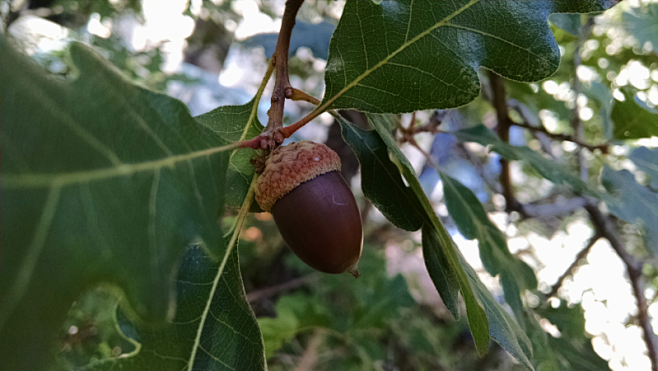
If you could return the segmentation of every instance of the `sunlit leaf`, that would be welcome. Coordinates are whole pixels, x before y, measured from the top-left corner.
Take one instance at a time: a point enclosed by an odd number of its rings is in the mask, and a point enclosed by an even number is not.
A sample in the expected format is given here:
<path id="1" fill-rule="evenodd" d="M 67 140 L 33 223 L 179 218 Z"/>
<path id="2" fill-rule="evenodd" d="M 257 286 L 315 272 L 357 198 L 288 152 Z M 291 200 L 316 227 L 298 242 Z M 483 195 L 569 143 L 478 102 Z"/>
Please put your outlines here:
<path id="1" fill-rule="evenodd" d="M 347 3 L 331 42 L 325 76 L 326 90 L 322 106 L 328 108 L 352 108 L 373 113 L 399 113 L 434 108 L 448 108 L 460 106 L 470 102 L 479 94 L 480 86 L 477 70 L 480 65 L 510 79 L 521 81 L 536 81 L 546 78 L 556 71 L 560 62 L 560 53 L 547 21 L 548 15 L 555 12 L 574 13 L 603 11 L 617 2 L 611 1 L 444 1 L 419 0 L 415 1 L 352 1 Z"/>

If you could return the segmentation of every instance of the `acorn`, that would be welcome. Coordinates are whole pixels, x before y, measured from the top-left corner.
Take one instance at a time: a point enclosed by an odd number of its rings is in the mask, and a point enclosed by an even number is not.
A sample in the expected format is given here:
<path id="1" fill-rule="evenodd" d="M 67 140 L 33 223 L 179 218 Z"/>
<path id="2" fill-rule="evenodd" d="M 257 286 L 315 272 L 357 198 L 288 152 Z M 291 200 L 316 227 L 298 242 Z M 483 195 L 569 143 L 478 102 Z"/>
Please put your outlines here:
<path id="1" fill-rule="evenodd" d="M 321 272 L 337 274 L 347 271 L 356 277 L 359 276 L 357 265 L 362 252 L 363 235 L 360 214 L 354 197 L 347 183 L 340 174 L 341 164 L 339 156 L 327 146 L 308 141 L 302 141 L 279 147 L 272 152 L 266 161 L 264 170 L 258 180 L 255 192 L 256 200 L 262 210 L 272 213 L 276 224 L 284 240 L 297 256 L 308 265 Z"/>

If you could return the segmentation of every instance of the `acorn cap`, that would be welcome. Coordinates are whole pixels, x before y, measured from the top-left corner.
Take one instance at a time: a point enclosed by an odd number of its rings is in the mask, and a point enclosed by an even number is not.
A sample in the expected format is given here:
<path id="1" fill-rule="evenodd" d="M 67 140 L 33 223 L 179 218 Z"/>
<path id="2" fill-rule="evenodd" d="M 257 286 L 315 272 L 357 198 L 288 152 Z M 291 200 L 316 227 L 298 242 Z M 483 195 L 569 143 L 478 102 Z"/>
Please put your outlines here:
<path id="1" fill-rule="evenodd" d="M 281 198 L 301 184 L 327 172 L 341 170 L 341 164 L 339 156 L 326 145 L 304 140 L 277 148 L 270 155 L 265 164 L 265 168 L 258 180 L 255 192 L 255 198 L 262 210 L 269 212 L 275 203 Z"/>

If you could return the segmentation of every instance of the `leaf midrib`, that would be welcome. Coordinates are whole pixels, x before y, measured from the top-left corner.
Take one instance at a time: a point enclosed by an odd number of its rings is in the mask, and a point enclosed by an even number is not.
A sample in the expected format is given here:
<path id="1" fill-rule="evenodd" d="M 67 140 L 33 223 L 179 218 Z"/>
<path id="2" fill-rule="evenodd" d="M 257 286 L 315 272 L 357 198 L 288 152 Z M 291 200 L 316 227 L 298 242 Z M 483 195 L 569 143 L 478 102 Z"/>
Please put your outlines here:
<path id="1" fill-rule="evenodd" d="M 470 2 L 462 7 L 433 26 L 422 32 L 415 37 L 401 45 L 401 46 L 377 64 L 360 75 L 349 84 L 342 89 L 335 95 L 327 100 L 313 111 L 322 112 L 326 111 L 331 104 L 349 90 L 358 85 L 359 82 L 364 79 L 376 70 L 384 66 L 395 56 L 405 50 L 405 49 L 429 34 L 436 29 L 447 24 L 451 20 L 481 0 L 471 0 Z"/>
<path id="2" fill-rule="evenodd" d="M 211 148 L 186 154 L 178 155 L 151 161 L 134 164 L 124 164 L 116 166 L 94 170 L 55 174 L 41 173 L 3 173 L 0 182 L 0 188 L 7 189 L 44 188 L 53 186 L 62 187 L 74 184 L 79 184 L 88 182 L 108 179 L 120 176 L 126 176 L 145 171 L 156 171 L 166 167 L 173 168 L 176 164 L 219 153 L 233 148 L 232 144 L 224 146 Z"/>
<path id="3" fill-rule="evenodd" d="M 235 247 L 239 235 L 249 209 L 254 197 L 255 185 L 258 175 L 254 174 L 250 187 L 239 213 L 236 219 L 236 223 L 233 229 L 233 233 L 212 284 L 212 287 L 209 293 L 207 302 L 201 315 L 197 331 L 191 351 L 190 357 L 187 362 L 187 370 L 192 371 L 196 357 L 197 349 L 201 349 L 215 359 L 209 352 L 201 347 L 201 338 L 210 309 L 220 279 L 224 272 L 230 255 Z"/>

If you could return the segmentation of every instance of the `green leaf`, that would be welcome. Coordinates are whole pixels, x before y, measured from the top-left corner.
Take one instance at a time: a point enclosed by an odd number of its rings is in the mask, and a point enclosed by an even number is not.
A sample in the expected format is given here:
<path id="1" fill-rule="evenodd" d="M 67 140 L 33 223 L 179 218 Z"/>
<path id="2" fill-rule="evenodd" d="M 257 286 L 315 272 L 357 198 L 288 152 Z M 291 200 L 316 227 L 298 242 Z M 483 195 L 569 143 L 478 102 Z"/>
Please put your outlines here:
<path id="1" fill-rule="evenodd" d="M 403 229 L 410 230 L 416 230 L 423 226 L 423 249 L 426 263 L 431 277 L 443 299 L 446 306 L 457 320 L 460 316 L 458 294 L 460 287 L 456 272 L 452 269 L 441 243 L 445 243 L 445 236 L 441 236 L 433 228 L 428 226 L 425 213 L 429 210 L 433 213 L 431 205 L 426 209 L 426 205 L 422 205 L 414 191 L 405 185 L 400 175 L 400 170 L 390 159 L 388 153 L 388 145 L 376 131 L 369 131 L 361 129 L 338 117 L 342 130 L 343 138 L 356 154 L 361 164 L 362 169 L 372 169 L 362 173 L 362 185 L 364 193 L 392 223 Z M 370 121 L 377 120 L 382 126 L 384 118 L 369 117 Z M 406 156 L 403 161 L 407 161 Z"/>
<path id="2" fill-rule="evenodd" d="M 634 36 L 638 42 L 640 49 L 644 46 L 646 42 L 650 42 L 653 47 L 653 53 L 658 55 L 658 3 L 647 3 L 638 8 L 631 8 L 629 12 L 622 13 L 622 28 L 623 28 Z"/>
<path id="3" fill-rule="evenodd" d="M 624 102 L 618 101 L 614 101 L 611 113 L 611 118 L 615 124 L 614 131 L 614 138 L 619 139 L 631 139 L 646 138 L 658 135 L 658 114 L 649 111 L 636 102 L 634 95 L 628 88 L 620 89 L 626 98 Z"/>
<path id="4" fill-rule="evenodd" d="M 638 147 L 631 152 L 629 159 L 636 165 L 638 169 L 644 172 L 649 177 L 649 185 L 654 191 L 658 191 L 658 148 L 650 149 L 646 147 Z"/>
<path id="5" fill-rule="evenodd" d="M 457 248 L 442 224 L 434 212 L 431 204 L 425 195 L 413 169 L 404 155 L 395 144 L 387 125 L 386 119 L 375 115 L 368 115 L 369 120 L 377 132 L 369 132 L 375 135 L 379 135 L 390 151 L 397 162 L 401 172 L 418 200 L 411 205 L 423 221 L 423 230 L 430 228 L 434 234 L 424 240 L 433 243 L 423 247 L 425 253 L 429 253 L 427 259 L 432 259 L 429 263 L 426 261 L 427 268 L 438 267 L 441 271 L 431 271 L 430 275 L 441 294 L 447 294 L 442 297 L 454 317 L 459 318 L 457 298 L 455 294 L 457 290 L 461 291 L 466 305 L 469 324 L 478 352 L 483 355 L 488 347 L 489 335 L 486 315 L 482 308 L 473 295 L 467 279 L 459 263 L 457 256 Z M 447 278 L 447 282 L 436 283 L 442 278 Z"/>
<path id="6" fill-rule="evenodd" d="M 254 138 L 262 132 L 263 127 L 258 120 L 257 115 L 258 104 L 257 99 L 253 100 L 242 106 L 223 106 L 196 117 L 197 122 L 205 126 L 226 140 L 228 144 Z M 246 196 L 254 173 L 254 167 L 249 160 L 256 154 L 255 150 L 246 148 L 231 152 L 227 175 L 225 199 L 226 206 L 232 208 L 239 208 Z M 251 211 L 256 212 L 262 211 L 254 201 Z"/>
<path id="7" fill-rule="evenodd" d="M 458 297 L 460 288 L 460 283 L 457 274 L 449 261 L 442 243 L 444 238 L 431 224 L 425 224 L 422 230 L 422 245 L 423 255 L 427 270 L 444 303 L 453 316 L 457 320 L 460 318 Z"/>
<path id="8" fill-rule="evenodd" d="M 529 370 L 533 369 L 529 359 L 532 353 L 530 342 L 519 326 L 496 301 L 461 254 L 443 225 L 435 213 L 432 205 L 425 194 L 408 160 L 397 146 L 388 128 L 385 117 L 369 114 L 369 120 L 388 147 L 406 180 L 418 198 L 422 207 L 418 212 L 424 218 L 423 233 L 423 249 L 426 265 L 432 279 L 447 307 L 456 318 L 457 316 L 451 307 L 456 306 L 456 291 L 460 290 L 465 302 L 470 329 L 479 352 L 486 348 L 489 335 Z"/>
<path id="9" fill-rule="evenodd" d="M 2 161 L 0 183 L 3 199 L 0 214 L 3 222 L 0 227 L 1 251 L 0 272 L 0 369 L 46 369 L 56 332 L 73 302 L 82 291 L 101 282 L 115 284 L 122 290 L 136 313 L 148 321 L 163 321 L 173 313 L 174 270 L 184 250 L 190 243 L 200 244 L 217 255 L 223 250 L 222 233 L 215 220 L 223 208 L 223 189 L 228 156 L 220 147 L 226 141 L 193 120 L 185 106 L 177 100 L 136 87 L 128 82 L 94 52 L 80 44 L 72 44 L 70 53 L 80 75 L 73 81 L 53 78 L 14 48 L 10 39 L 3 37 L 0 47 L 0 81 Z"/>
<path id="10" fill-rule="evenodd" d="M 606 140 L 610 140 L 613 138 L 614 124 L 611 117 L 612 105 L 614 99 L 608 87 L 602 83 L 594 81 L 586 92 L 599 101 L 601 106 L 600 112 L 600 116 L 602 120 L 602 131 Z"/>
<path id="11" fill-rule="evenodd" d="M 380 113 L 400 113 L 425 109 L 458 107 L 474 100 L 479 95 L 480 85 L 477 70 L 480 65 L 510 79 L 524 81 L 537 81 L 548 77 L 557 70 L 560 60 L 559 48 L 548 26 L 547 18 L 550 13 L 561 12 L 576 13 L 602 11 L 616 3 L 611 1 L 445 1 L 418 0 L 414 1 L 383 1 L 378 4 L 371 1 L 347 1 L 343 14 L 332 39 L 325 73 L 326 91 L 320 109 L 354 108 L 362 111 Z"/>
<path id="12" fill-rule="evenodd" d="M 496 300 L 486 286 L 482 283 L 473 269 L 465 260 L 461 254 L 459 254 L 459 260 L 467 276 L 474 293 L 477 298 L 484 307 L 489 325 L 489 331 L 492 338 L 504 349 L 508 352 L 528 370 L 534 370 L 529 359 L 532 358 L 533 351 L 532 346 L 525 332 L 520 328 L 518 324 Z"/>
<path id="13" fill-rule="evenodd" d="M 585 331 L 585 324 L 584 313 L 580 305 L 569 307 L 566 302 L 562 301 L 558 307 L 537 308 L 535 311 L 542 317 L 546 318 L 551 324 L 555 325 L 562 335 L 557 338 L 547 334 L 540 328 L 539 323 L 535 320 L 533 314 L 529 313 L 537 329 L 535 331 L 543 333 L 545 339 L 544 348 L 550 352 L 545 352 L 547 357 L 552 357 L 552 361 L 559 365 L 555 370 L 561 370 L 568 371 L 572 370 L 595 371 L 600 371 L 610 370 L 608 362 L 602 359 L 594 350 L 590 339 Z"/>
<path id="14" fill-rule="evenodd" d="M 526 332 L 533 346 L 533 362 L 535 365 L 537 370 L 544 371 L 560 371 L 561 369 L 560 364 L 554 351 L 549 342 L 550 335 L 543 330 L 539 322 L 533 313 L 528 309 L 526 322 L 527 324 Z"/>
<path id="15" fill-rule="evenodd" d="M 530 165 L 543 177 L 558 185 L 563 184 L 568 186 L 576 192 L 580 194 L 592 196 L 604 201 L 610 201 L 609 195 L 586 183 L 576 175 L 568 171 L 559 163 L 544 157 L 539 153 L 525 146 L 513 146 L 500 140 L 496 134 L 483 125 L 479 125 L 471 128 L 452 132 L 450 132 L 460 140 L 466 142 L 475 142 L 485 146 L 491 146 L 491 150 L 497 152 L 504 158 L 511 161 L 523 161 Z"/>
<path id="16" fill-rule="evenodd" d="M 537 285 L 536 277 L 531 267 L 521 260 L 516 258 L 510 253 L 505 236 L 489 219 L 486 211 L 473 192 L 454 179 L 439 171 L 442 180 L 446 204 L 448 211 L 459 230 L 466 239 L 478 239 L 480 256 L 484 266 L 492 276 L 500 275 L 500 280 L 503 287 L 506 301 L 512 309 L 521 327 L 525 329 L 524 310 L 521 295 L 522 291 L 535 289 Z"/>
<path id="17" fill-rule="evenodd" d="M 645 248 L 655 257 L 658 252 L 658 194 L 643 186 L 637 183 L 633 174 L 627 170 L 615 171 L 611 169 L 608 165 L 605 165 L 602 174 L 602 182 L 606 189 L 614 196 L 614 200 L 608 203 L 608 207 L 611 213 L 628 222 L 637 224 L 641 226 L 643 230 L 643 236 L 645 244 Z"/>
<path id="18" fill-rule="evenodd" d="M 388 155 L 387 147 L 378 134 L 361 129 L 340 117 L 336 117 L 341 126 L 342 137 L 351 148 L 357 157 L 362 168 L 361 184 L 364 195 L 373 203 L 391 223 L 404 230 L 413 231 L 420 229 L 423 222 L 421 218 L 411 205 L 417 202 L 417 198 L 413 193 L 404 183 L 396 165 L 392 163 Z"/>
<path id="19" fill-rule="evenodd" d="M 330 327 L 331 320 L 329 310 L 316 300 L 306 294 L 297 293 L 292 295 L 282 297 L 275 306 L 276 318 L 259 318 L 258 323 L 263 333 L 267 357 L 269 358 L 287 342 L 293 338 L 300 332 L 313 327 Z"/>
<path id="20" fill-rule="evenodd" d="M 197 245 L 190 245 L 181 264 L 176 282 L 177 294 L 177 307 L 175 319 L 164 326 L 153 327 L 139 322 L 131 326 L 131 334 L 137 350 L 120 358 L 105 359 L 88 365 L 85 370 L 199 370 L 265 370 L 265 362 L 263 344 L 257 321 L 246 299 L 240 272 L 237 249 L 233 248 L 224 267 L 210 257 L 204 249 Z M 127 325 L 124 320 L 123 327 Z"/>
<path id="21" fill-rule="evenodd" d="M 548 19 L 557 27 L 573 36 L 579 36 L 582 27 L 581 14 L 551 14 Z"/>

